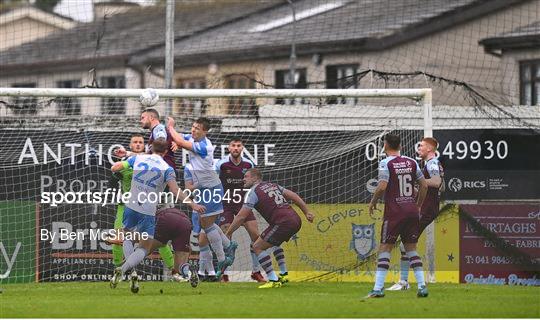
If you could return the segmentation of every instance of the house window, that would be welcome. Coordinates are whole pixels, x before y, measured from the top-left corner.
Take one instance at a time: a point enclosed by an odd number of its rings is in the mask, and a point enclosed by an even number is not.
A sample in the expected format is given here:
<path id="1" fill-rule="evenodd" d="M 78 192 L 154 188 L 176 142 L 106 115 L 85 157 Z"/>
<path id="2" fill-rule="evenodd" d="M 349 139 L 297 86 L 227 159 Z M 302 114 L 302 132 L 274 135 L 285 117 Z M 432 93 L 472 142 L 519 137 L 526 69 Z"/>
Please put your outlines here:
<path id="1" fill-rule="evenodd" d="M 126 98 L 102 98 L 102 110 L 104 114 L 110 114 L 114 115 L 125 114 L 126 104 Z M 100 86 L 102 88 L 125 88 L 125 80 L 124 76 L 109 76 L 107 77 L 101 77 Z"/>
<path id="2" fill-rule="evenodd" d="M 189 99 L 185 98 L 180 100 L 177 104 L 177 113 L 181 114 L 195 117 L 199 117 L 205 114 L 207 105 L 205 99 Z M 181 79 L 177 80 L 177 87 L 181 89 L 206 89 L 206 82 L 204 78 L 198 78 L 194 79 Z"/>
<path id="3" fill-rule="evenodd" d="M 228 114 L 233 115 L 241 115 L 256 116 L 258 111 L 255 98 L 249 97 L 237 97 L 228 99 Z M 236 75 L 229 75 L 225 77 L 227 89 L 255 89 L 256 85 L 255 84 L 254 75 Z"/>
<path id="4" fill-rule="evenodd" d="M 303 89 L 307 88 L 307 73 L 305 68 L 300 69 L 295 69 L 294 76 L 294 81 L 291 80 L 291 74 L 290 69 L 284 70 L 277 70 L 275 73 L 275 85 L 276 89 Z M 306 99 L 300 98 L 291 99 L 287 98 L 276 98 L 275 103 L 278 104 L 286 104 L 290 105 L 295 104 L 304 104 Z"/>
<path id="5" fill-rule="evenodd" d="M 534 61 L 529 61 L 521 62 L 520 67 L 520 105 L 540 105 L 540 60 L 536 60 Z"/>
<path id="6" fill-rule="evenodd" d="M 36 114 L 38 110 L 38 103 L 36 97 L 29 97 L 15 96 L 12 101 L 11 108 L 14 113 L 18 115 L 29 114 Z M 35 88 L 37 83 L 18 83 L 11 86 L 17 88 Z"/>
<path id="7" fill-rule="evenodd" d="M 358 82 L 357 71 L 358 65 L 354 64 L 349 65 L 330 65 L 326 67 L 326 89 L 337 89 L 358 88 Z M 337 98 L 330 98 L 327 100 L 328 104 L 356 104 L 356 98 L 347 98 L 339 97 Z"/>
<path id="8" fill-rule="evenodd" d="M 61 115 L 81 115 L 81 103 L 80 98 L 68 97 L 61 97 L 56 100 L 60 116 Z M 63 81 L 57 81 L 57 88 L 80 88 L 81 80 L 65 80 Z"/>

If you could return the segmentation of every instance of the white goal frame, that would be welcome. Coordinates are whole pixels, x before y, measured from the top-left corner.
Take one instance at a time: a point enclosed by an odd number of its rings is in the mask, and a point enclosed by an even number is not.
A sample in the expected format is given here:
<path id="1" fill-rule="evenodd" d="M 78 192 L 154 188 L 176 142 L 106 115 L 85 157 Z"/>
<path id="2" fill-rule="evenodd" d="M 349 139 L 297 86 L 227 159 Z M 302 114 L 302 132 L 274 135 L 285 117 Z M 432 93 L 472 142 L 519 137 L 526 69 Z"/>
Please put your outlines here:
<path id="1" fill-rule="evenodd" d="M 415 100 L 423 106 L 423 131 L 425 137 L 433 137 L 432 100 L 432 88 L 422 88 L 420 89 L 155 89 L 160 98 L 220 98 L 241 97 L 264 98 L 312 98 L 329 97 L 336 98 L 341 97 L 364 98 L 409 98 Z M 88 88 L 67 89 L 61 88 L 0 88 L 0 96 L 48 97 L 83 97 L 106 98 L 139 98 L 145 89 L 104 89 Z M 426 254 L 428 278 L 428 282 L 435 282 L 435 247 L 434 224 L 432 223 L 426 229 Z"/>

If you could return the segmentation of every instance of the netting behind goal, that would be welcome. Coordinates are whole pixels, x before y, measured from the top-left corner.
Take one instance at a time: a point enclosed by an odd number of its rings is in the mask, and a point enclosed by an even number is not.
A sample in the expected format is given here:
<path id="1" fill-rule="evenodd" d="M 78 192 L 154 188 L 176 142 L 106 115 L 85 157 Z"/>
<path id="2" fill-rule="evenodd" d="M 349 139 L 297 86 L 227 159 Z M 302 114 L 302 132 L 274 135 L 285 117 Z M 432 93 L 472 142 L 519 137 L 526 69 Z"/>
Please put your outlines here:
<path id="1" fill-rule="evenodd" d="M 303 197 L 317 215 L 315 223 L 311 224 L 304 220 L 302 230 L 284 247 L 289 269 L 298 279 L 321 272 L 332 272 L 336 266 L 354 269 L 361 259 L 357 251 L 366 249 L 364 260 L 373 253 L 373 248 L 350 248 L 353 232 L 351 222 L 366 221 L 366 227 L 379 222 L 382 215 L 368 216 L 366 205 L 376 185 L 377 164 L 382 154 L 382 136 L 390 132 L 399 134 L 403 141 L 403 154 L 414 156 L 415 145 L 423 135 L 424 122 L 422 98 L 419 94 L 416 100 L 408 98 L 389 98 L 381 105 L 362 105 L 362 98 L 354 98 L 358 103 L 336 106 L 327 104 L 329 97 L 304 98 L 301 105 L 275 105 L 275 98 L 260 98 L 260 118 L 256 119 L 248 116 L 214 117 L 209 137 L 216 147 L 214 158 L 219 159 L 229 154 L 226 147 L 232 137 L 241 137 L 245 142 L 245 156 L 261 168 L 265 180 L 276 182 L 296 192 Z M 41 203 L 43 191 L 67 194 L 71 192 L 104 191 L 109 185 L 111 161 L 115 161 L 111 151 L 121 145 L 126 147 L 133 133 L 142 133 L 145 137 L 150 133 L 140 128 L 137 117 L 95 115 L 83 117 L 4 118 L 2 125 L 1 208 L 1 223 L 3 243 L 14 244 L 4 250 L 16 256 L 7 281 L 30 281 L 107 280 L 112 271 L 111 246 L 95 235 L 101 230 L 111 229 L 116 215 L 115 206 L 89 203 L 61 203 L 54 205 Z M 247 280 L 252 269 L 247 232 L 241 228 L 233 236 L 240 244 L 232 271 L 232 280 Z M 163 280 L 162 262 L 155 252 L 138 268 L 145 280 Z M 176 117 L 179 131 L 189 131 L 193 117 Z M 61 98 L 36 97 L 37 103 L 45 103 L 52 109 Z M 187 162 L 186 154 L 178 151 L 176 158 L 180 173 Z M 58 239 L 62 230 L 76 233 L 69 239 Z M 267 223 L 258 216 L 260 232 Z M 93 98 L 78 97 L 79 102 L 89 103 Z M 158 109 L 163 109 L 167 99 L 161 99 Z M 182 174 L 178 174 L 179 185 L 184 186 Z M 313 268 L 314 260 L 322 266 Z M 56 233 L 53 240 L 47 231 Z M 136 99 L 128 99 L 128 103 L 137 103 Z M 373 242 L 379 236 L 371 234 Z M 372 231 L 379 233 L 378 226 Z M 186 207 L 178 206 L 188 213 Z"/>
<path id="2" fill-rule="evenodd" d="M 433 94 L 432 133 L 441 143 L 439 150 L 447 176 L 445 198 L 474 207 L 445 206 L 436 224 L 432 251 L 422 245 L 418 252 L 428 255 L 428 270 L 437 270 L 438 281 L 473 282 L 516 274 L 530 278 L 528 263 L 515 264 L 507 257 L 538 261 L 540 228 L 534 212 L 538 212 L 540 135 L 540 57 L 537 41 L 540 31 L 540 0 L 489 1 L 485 0 L 377 0 L 195 0 L 175 1 L 174 24 L 174 72 L 172 81 L 166 81 L 166 11 L 165 0 L 92 1 L 93 7 L 84 1 L 9 1 L 0 2 L 0 88 L 62 88 L 121 89 L 157 88 L 200 89 L 345 89 L 430 88 Z M 413 155 L 415 142 L 427 127 L 423 107 L 416 100 L 335 96 L 266 98 L 262 96 L 212 97 L 161 99 L 158 111 L 174 115 L 179 129 L 188 130 L 193 120 L 201 116 L 210 117 L 214 128 L 209 137 L 218 145 L 215 158 L 225 155 L 230 136 L 246 138 L 246 155 L 256 161 L 268 179 L 274 179 L 304 196 L 319 215 L 314 225 L 305 223 L 300 235 L 285 246 L 290 269 L 304 272 L 294 279 L 372 280 L 371 242 L 367 240 L 359 254 L 352 233 L 373 225 L 378 237 L 381 217 L 367 217 L 365 203 L 373 190 L 383 133 L 398 132 L 405 141 L 405 154 Z M 99 241 L 55 243 L 38 242 L 40 228 L 65 227 L 84 232 L 109 227 L 114 219 L 114 205 L 64 205 L 52 208 L 36 204 L 36 196 L 44 190 L 101 190 L 109 179 L 108 157 L 114 144 L 126 145 L 132 133 L 149 134 L 137 125 L 141 108 L 134 96 L 0 96 L 0 220 L 0 281 L 60 280 L 97 280 L 108 277 L 111 266 L 110 248 Z M 512 219 L 535 223 L 536 234 L 489 232 L 472 223 L 508 223 Z M 235 235 L 241 242 L 233 279 L 246 279 L 251 267 L 243 228 Z M 157 258 L 146 260 L 145 273 L 161 279 L 161 261 Z M 399 256 L 393 255 L 391 276 L 395 278 Z M 178 154 L 179 169 L 187 160 L 186 154 Z M 517 252 L 504 246 L 507 240 Z"/>

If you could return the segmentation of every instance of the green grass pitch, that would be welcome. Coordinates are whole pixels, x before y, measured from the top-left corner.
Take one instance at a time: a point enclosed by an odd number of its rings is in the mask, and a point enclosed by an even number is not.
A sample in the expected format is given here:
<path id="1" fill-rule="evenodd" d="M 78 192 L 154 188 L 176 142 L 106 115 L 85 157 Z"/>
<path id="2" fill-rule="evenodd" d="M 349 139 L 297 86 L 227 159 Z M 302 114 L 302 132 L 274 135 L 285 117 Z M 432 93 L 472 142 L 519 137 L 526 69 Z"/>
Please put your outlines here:
<path id="1" fill-rule="evenodd" d="M 187 317 L 194 318 L 217 317 L 366 317 L 518 317 L 540 317 L 540 289 L 533 287 L 521 287 L 447 284 L 433 284 L 429 286 L 430 297 L 422 299 L 416 298 L 416 290 L 393 292 L 386 292 L 386 297 L 381 299 L 362 299 L 371 288 L 373 284 L 363 283 L 316 282 L 290 283 L 278 289 L 257 289 L 257 283 L 203 283 L 194 290 L 187 283 L 157 282 L 142 282 L 139 294 L 131 294 L 128 282 L 120 283 L 117 289 L 110 289 L 107 282 L 81 283 L 69 283 L 13 284 L 2 285 L 3 292 L 0 296 L 0 317 L 110 317 L 114 318 L 135 317 Z"/>

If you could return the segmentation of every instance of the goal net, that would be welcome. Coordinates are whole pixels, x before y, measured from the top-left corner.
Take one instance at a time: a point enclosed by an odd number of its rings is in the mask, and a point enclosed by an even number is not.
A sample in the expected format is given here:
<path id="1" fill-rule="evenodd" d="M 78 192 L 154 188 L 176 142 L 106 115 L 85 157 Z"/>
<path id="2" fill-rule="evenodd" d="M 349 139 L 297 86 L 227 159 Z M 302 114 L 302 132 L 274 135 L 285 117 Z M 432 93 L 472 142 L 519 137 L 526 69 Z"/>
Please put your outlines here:
<path id="1" fill-rule="evenodd" d="M 259 118 L 246 115 L 211 117 L 212 125 L 209 137 L 216 147 L 214 156 L 216 160 L 228 155 L 227 145 L 232 137 L 241 137 L 245 142 L 244 156 L 254 162 L 262 171 L 266 180 L 275 182 L 298 193 L 318 216 L 313 224 L 304 221 L 302 230 L 284 246 L 288 267 L 295 279 L 302 279 L 339 269 L 348 272 L 368 271 L 373 262 L 369 260 L 374 250 L 380 227 L 382 211 L 373 216 L 368 215 L 367 206 L 377 182 L 377 164 L 382 156 L 382 136 L 390 132 L 400 135 L 403 142 L 403 154 L 415 157 L 415 146 L 431 125 L 431 98 L 429 89 L 385 90 L 354 90 L 347 90 L 196 90 L 157 90 L 162 98 L 156 108 L 163 113 L 169 101 L 173 106 L 189 98 L 206 100 L 209 106 L 225 107 L 240 99 L 255 101 L 259 106 Z M 107 280 L 113 269 L 111 246 L 99 237 L 99 230 L 112 229 L 117 210 L 113 204 L 78 202 L 70 193 L 103 192 L 109 187 L 111 162 L 118 160 L 111 151 L 120 146 L 128 147 L 130 137 L 137 132 L 147 137 L 150 133 L 141 127 L 137 116 L 103 115 L 94 104 L 95 115 L 70 117 L 7 117 L 3 119 L 1 137 L 4 142 L 2 156 L 2 237 L 16 245 L 5 249 L 17 262 L 8 271 L 10 281 L 33 280 L 40 281 Z M 0 95 L 10 95 L 5 100 L 34 99 L 46 109 L 53 109 L 66 100 L 87 105 L 107 99 L 120 99 L 142 111 L 137 98 L 142 90 L 50 89 L 1 89 Z M 232 280 L 248 280 L 253 267 L 249 251 L 250 239 L 242 227 L 233 237 L 240 244 L 231 273 Z M 163 263 L 155 252 L 138 268 L 144 280 L 163 280 Z M 355 227 L 365 227 L 370 242 L 366 248 L 351 248 Z M 177 120 L 179 131 L 189 131 L 194 117 L 172 114 Z M 43 203 L 43 193 L 58 193 L 67 196 L 56 204 Z M 176 152 L 177 169 L 181 173 L 187 161 L 186 153 Z M 259 231 L 264 230 L 266 222 L 258 215 Z M 345 102 L 339 105 L 328 103 L 341 98 Z M 290 104 L 279 104 L 284 100 L 297 101 Z M 182 174 L 179 174 L 179 185 L 183 186 Z M 377 100 L 386 102 L 374 104 Z"/>
<path id="2" fill-rule="evenodd" d="M 419 250 L 431 280 L 471 283 L 537 283 L 540 229 L 537 218 L 540 195 L 540 162 L 534 160 L 540 152 L 540 57 L 538 47 L 540 0 L 485 1 L 481 0 L 377 0 L 224 0 L 174 1 L 174 51 L 166 47 L 166 1 L 148 0 L 99 1 L 29 1 L 0 1 L 0 244 L 0 282 L 43 281 L 97 281 L 109 279 L 113 265 L 112 247 L 97 239 L 89 239 L 90 234 L 113 227 L 116 206 L 84 203 L 50 205 L 39 203 L 42 192 L 101 191 L 109 185 L 112 150 L 121 145 L 127 147 L 130 137 L 137 132 L 147 140 L 149 132 L 140 127 L 141 106 L 137 101 L 142 88 L 169 88 L 182 89 L 160 93 L 158 112 L 174 116 L 179 131 L 189 131 L 192 121 L 202 116 L 210 118 L 213 128 L 208 135 L 216 147 L 215 160 L 227 155 L 229 139 L 237 135 L 245 140 L 245 156 L 262 169 L 266 180 L 273 180 L 303 196 L 318 216 L 312 225 L 304 221 L 301 233 L 284 245 L 287 264 L 294 280 L 373 281 L 374 255 L 380 234 L 381 212 L 369 217 L 366 206 L 374 190 L 384 134 L 392 132 L 401 136 L 405 155 L 415 156 L 415 145 L 424 135 L 433 135 L 439 142 L 440 159 L 445 169 L 445 189 L 440 216 L 421 238 Z M 242 228 L 233 236 L 241 243 L 231 276 L 233 280 L 248 280 L 252 268 L 246 231 Z M 161 280 L 168 274 L 156 252 L 139 268 L 144 279 Z M 67 230 L 84 235 L 85 241 L 50 239 L 40 231 Z M 387 282 L 399 279 L 399 250 L 394 250 Z M 185 152 L 177 152 L 178 182 L 183 187 L 182 169 L 189 159 Z M 173 81 L 166 81 L 165 55 L 175 56 Z M 523 225 L 523 229 L 492 229 L 488 226 Z M 432 112 L 424 91 L 414 88 L 426 88 L 432 91 Z M 374 91 L 329 91 L 325 90 L 369 89 Z M 371 235 L 360 241 L 352 241 L 358 235 Z"/>

